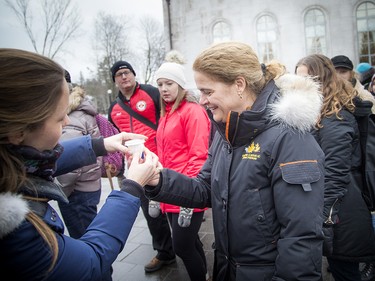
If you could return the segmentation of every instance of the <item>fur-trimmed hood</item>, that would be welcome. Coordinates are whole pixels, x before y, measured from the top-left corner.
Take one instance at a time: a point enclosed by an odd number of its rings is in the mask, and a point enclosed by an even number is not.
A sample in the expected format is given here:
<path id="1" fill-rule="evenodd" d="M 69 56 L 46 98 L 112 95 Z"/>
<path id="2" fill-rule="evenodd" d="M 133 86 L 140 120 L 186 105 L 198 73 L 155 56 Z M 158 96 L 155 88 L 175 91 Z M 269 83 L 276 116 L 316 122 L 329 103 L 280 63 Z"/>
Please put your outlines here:
<path id="1" fill-rule="evenodd" d="M 1 193 L 0 196 L 0 239 L 1 239 L 10 233 L 15 229 L 20 226 L 20 224 L 25 220 L 26 215 L 29 211 L 29 207 L 27 202 L 23 199 L 21 195 L 9 193 L 8 191 L 7 193 Z"/>
<path id="2" fill-rule="evenodd" d="M 4 237 L 20 226 L 25 219 L 28 212 L 32 211 L 43 218 L 45 209 L 47 206 L 47 202 L 29 201 L 23 198 L 22 194 L 32 197 L 44 198 L 48 200 L 53 200 L 60 201 L 65 203 L 69 202 L 57 180 L 53 182 L 40 178 L 41 177 L 30 176 L 28 182 L 21 189 L 21 193 L 17 194 L 9 192 L 5 193 L 0 193 L 0 239 Z"/>
<path id="3" fill-rule="evenodd" d="M 275 80 L 276 84 L 280 90 L 281 98 L 276 102 L 270 105 L 271 110 L 270 115 L 272 120 L 276 120 L 280 123 L 298 130 L 298 131 L 305 132 L 309 131 L 313 129 L 320 116 L 323 97 L 319 89 L 319 84 L 311 79 L 306 77 L 303 77 L 292 74 L 286 74 Z"/>
<path id="4" fill-rule="evenodd" d="M 251 109 L 245 111 L 240 114 L 233 112 L 230 113 L 227 123 L 216 124 L 220 133 L 235 147 L 243 145 L 249 142 L 252 138 L 273 126 L 281 126 L 289 128 L 298 133 L 304 133 L 312 131 L 319 117 L 323 99 L 319 89 L 319 84 L 308 78 L 299 76 L 292 74 L 285 74 L 274 81 L 270 81 L 256 99 Z"/>
<path id="5" fill-rule="evenodd" d="M 375 113 L 375 99 L 373 95 L 370 92 L 366 90 L 362 84 L 360 84 L 359 80 L 357 80 L 355 85 L 355 89 L 356 89 L 358 93 L 358 97 L 363 101 L 370 101 L 374 104 L 373 105 L 371 109 L 371 111 L 374 115 Z"/>

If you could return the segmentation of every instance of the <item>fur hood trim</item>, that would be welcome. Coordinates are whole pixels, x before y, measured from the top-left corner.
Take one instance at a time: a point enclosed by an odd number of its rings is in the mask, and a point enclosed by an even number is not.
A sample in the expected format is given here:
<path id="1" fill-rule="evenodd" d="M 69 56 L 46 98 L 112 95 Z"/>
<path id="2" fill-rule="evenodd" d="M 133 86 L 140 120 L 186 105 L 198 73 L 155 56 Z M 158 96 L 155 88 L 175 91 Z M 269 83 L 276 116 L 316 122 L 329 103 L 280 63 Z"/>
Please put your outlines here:
<path id="1" fill-rule="evenodd" d="M 302 132 L 307 132 L 312 130 L 319 118 L 323 101 L 323 97 L 319 89 L 319 83 L 318 83 L 307 77 L 298 76 L 293 74 L 285 74 L 276 79 L 275 82 L 280 91 L 282 97 L 276 102 L 270 105 L 271 109 L 270 114 L 271 119 L 279 122 L 284 125 L 298 130 Z"/>
<path id="2" fill-rule="evenodd" d="M 10 233 L 15 229 L 20 226 L 23 221 L 24 221 L 26 216 L 29 211 L 28 203 L 22 198 L 22 195 L 13 194 L 9 192 L 5 193 L 1 193 L 0 196 L 0 239 L 1 239 Z"/>
<path id="3" fill-rule="evenodd" d="M 370 101 L 374 104 L 373 105 L 371 110 L 374 115 L 375 113 L 375 99 L 373 95 L 368 91 L 365 89 L 363 85 L 362 86 L 358 80 L 357 81 L 355 87 L 358 93 L 358 97 L 363 101 Z"/>

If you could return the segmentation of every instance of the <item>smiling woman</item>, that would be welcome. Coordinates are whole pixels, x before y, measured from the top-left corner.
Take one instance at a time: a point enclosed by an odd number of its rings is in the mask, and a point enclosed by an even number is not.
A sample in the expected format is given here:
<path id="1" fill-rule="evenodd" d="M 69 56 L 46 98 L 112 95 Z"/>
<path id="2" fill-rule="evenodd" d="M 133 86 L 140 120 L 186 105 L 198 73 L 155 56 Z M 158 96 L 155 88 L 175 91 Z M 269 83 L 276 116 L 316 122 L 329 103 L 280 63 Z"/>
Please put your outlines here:
<path id="1" fill-rule="evenodd" d="M 196 85 L 201 92 L 200 104 L 211 110 L 217 131 L 209 150 L 208 158 L 195 176 L 170 169 L 165 165 L 159 176 L 159 183 L 151 182 L 146 187 L 146 196 L 150 199 L 187 208 L 199 208 L 212 207 L 215 242 L 215 265 L 212 280 L 249 281 L 270 280 L 321 280 L 323 207 L 324 175 L 324 154 L 310 132 L 318 118 L 322 102 L 317 83 L 302 77 L 284 74 L 285 69 L 280 63 L 260 64 L 257 56 L 251 47 L 239 42 L 226 42 L 211 46 L 198 55 L 193 64 Z M 170 146 L 164 145 L 164 138 L 158 138 L 158 145 L 163 145 L 167 153 L 160 157 L 160 161 L 169 161 L 177 166 L 178 155 L 168 150 Z M 180 135 L 186 138 L 199 138 L 199 133 L 193 130 Z M 178 125 L 185 122 L 173 122 L 169 128 L 169 132 L 177 132 Z M 173 90 L 160 82 L 159 89 L 162 93 Z M 167 111 L 165 125 L 174 116 Z M 168 127 L 160 123 L 158 131 L 167 131 Z M 181 150 L 182 145 L 179 141 L 173 145 Z M 197 157 L 189 161 L 182 161 L 183 168 Z M 194 146 L 194 150 L 201 146 Z"/>

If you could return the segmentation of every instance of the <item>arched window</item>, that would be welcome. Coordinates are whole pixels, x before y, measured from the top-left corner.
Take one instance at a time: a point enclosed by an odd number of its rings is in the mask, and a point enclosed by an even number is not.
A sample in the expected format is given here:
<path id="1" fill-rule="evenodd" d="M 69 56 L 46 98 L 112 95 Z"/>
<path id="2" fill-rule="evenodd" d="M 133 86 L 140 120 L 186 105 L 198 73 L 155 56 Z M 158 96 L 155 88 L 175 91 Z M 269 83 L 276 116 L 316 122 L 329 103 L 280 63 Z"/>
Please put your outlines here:
<path id="1" fill-rule="evenodd" d="M 274 18 L 268 15 L 265 15 L 258 18 L 256 25 L 257 37 L 258 51 L 259 59 L 263 62 L 268 62 L 273 59 L 277 58 L 277 43 L 278 39 L 277 32 L 277 24 Z"/>
<path id="2" fill-rule="evenodd" d="M 225 41 L 231 40 L 231 31 L 230 27 L 228 23 L 222 21 L 218 21 L 218 22 L 214 24 L 213 29 L 213 43 L 217 43 Z"/>
<path id="3" fill-rule="evenodd" d="M 326 29 L 326 22 L 325 17 L 322 11 L 318 9 L 314 8 L 309 10 L 305 15 L 304 23 L 305 27 L 305 35 L 306 45 L 307 51 L 306 49 L 307 54 L 326 54 L 327 50 Z"/>
<path id="4" fill-rule="evenodd" d="M 367 62 L 371 64 L 371 65 L 375 65 L 375 41 L 374 43 L 375 35 L 375 5 L 369 2 L 365 2 L 358 6 L 356 13 L 357 25 L 358 38 L 359 54 L 359 62 Z"/>

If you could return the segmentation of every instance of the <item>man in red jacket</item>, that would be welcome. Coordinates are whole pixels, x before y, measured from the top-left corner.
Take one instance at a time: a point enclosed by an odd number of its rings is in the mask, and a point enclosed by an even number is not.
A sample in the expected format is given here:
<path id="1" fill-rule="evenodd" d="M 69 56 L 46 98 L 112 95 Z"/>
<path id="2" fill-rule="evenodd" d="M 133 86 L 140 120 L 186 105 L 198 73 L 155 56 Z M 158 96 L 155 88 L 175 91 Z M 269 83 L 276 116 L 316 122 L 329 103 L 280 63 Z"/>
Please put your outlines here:
<path id="1" fill-rule="evenodd" d="M 127 61 L 118 61 L 111 67 L 112 78 L 119 90 L 118 97 L 111 105 L 108 112 L 108 120 L 114 124 L 121 132 L 128 132 L 142 134 L 148 137 L 145 143 L 146 148 L 157 154 L 156 141 L 156 131 L 160 113 L 160 95 L 158 89 L 150 85 L 142 84 L 137 83 L 135 78 L 136 74 L 132 66 Z M 150 216 L 148 210 L 149 200 L 144 196 L 141 197 L 141 206 L 149 228 L 152 238 L 153 248 L 157 251 L 157 255 L 145 266 L 145 272 L 148 273 L 156 271 L 160 269 L 164 266 L 175 262 L 175 254 L 172 247 L 172 242 L 170 229 L 165 214 L 160 214 L 155 218 Z"/>

